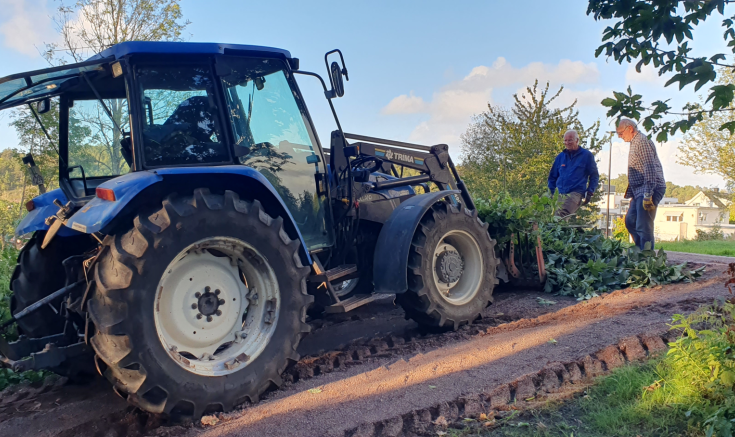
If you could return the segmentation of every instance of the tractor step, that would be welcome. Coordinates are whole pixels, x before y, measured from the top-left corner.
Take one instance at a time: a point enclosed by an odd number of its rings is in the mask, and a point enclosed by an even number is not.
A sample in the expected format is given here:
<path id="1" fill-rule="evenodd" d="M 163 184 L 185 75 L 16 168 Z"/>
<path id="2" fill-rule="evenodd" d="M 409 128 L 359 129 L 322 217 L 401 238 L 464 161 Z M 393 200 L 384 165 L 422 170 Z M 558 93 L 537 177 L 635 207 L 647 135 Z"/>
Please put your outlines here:
<path id="1" fill-rule="evenodd" d="M 326 271 L 325 273 L 328 281 L 331 282 L 349 275 L 351 275 L 357 271 L 357 266 L 354 264 L 345 264 L 331 269 Z"/>
<path id="2" fill-rule="evenodd" d="M 326 307 L 325 312 L 329 314 L 341 313 L 345 313 L 376 300 L 385 296 L 380 294 L 373 293 L 369 295 L 356 295 L 340 302 Z"/>

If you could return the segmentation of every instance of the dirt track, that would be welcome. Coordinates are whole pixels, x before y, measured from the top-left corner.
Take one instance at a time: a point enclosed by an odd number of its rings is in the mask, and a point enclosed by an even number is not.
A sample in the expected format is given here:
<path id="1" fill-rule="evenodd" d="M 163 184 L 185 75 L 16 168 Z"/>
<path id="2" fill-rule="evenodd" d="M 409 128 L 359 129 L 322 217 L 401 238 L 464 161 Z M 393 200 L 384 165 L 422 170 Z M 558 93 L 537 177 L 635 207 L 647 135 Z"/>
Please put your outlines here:
<path id="1" fill-rule="evenodd" d="M 336 349 L 351 339 L 366 338 L 340 351 L 321 353 L 322 342 L 305 346 L 318 356 L 305 358 L 283 378 L 289 382 L 283 389 L 273 392 L 258 404 L 220 417 L 217 426 L 161 426 L 157 418 L 134 411 L 101 380 L 90 386 L 66 386 L 62 389 L 50 384 L 40 389 L 26 387 L 0 396 L 0 435 L 82 435 L 117 436 L 128 435 L 299 436 L 344 435 L 371 425 L 473 394 L 486 393 L 523 375 L 538 372 L 550 362 L 567 362 L 580 359 L 632 335 L 664 332 L 672 313 L 692 311 L 699 305 L 726 294 L 721 273 L 729 259 L 705 259 L 685 254 L 673 254 L 670 259 L 708 262 L 710 270 L 703 279 L 693 284 L 680 284 L 644 290 L 623 290 L 583 303 L 540 293 L 498 292 L 495 304 L 487 309 L 482 320 L 457 332 L 424 335 L 410 323 L 402 320 L 402 313 L 387 300 L 338 320 L 327 320 L 324 327 L 315 329 L 314 338 L 331 338 Z M 541 306 L 535 297 L 557 301 L 555 305 Z"/>

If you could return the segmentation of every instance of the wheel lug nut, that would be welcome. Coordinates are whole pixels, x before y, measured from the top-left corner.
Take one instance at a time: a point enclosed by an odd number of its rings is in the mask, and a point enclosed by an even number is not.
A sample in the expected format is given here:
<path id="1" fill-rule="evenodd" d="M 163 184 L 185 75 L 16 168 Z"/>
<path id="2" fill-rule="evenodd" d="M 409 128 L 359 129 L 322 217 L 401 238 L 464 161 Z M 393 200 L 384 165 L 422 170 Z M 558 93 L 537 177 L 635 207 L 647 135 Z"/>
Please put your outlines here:
<path id="1" fill-rule="evenodd" d="M 194 302 L 191 306 L 192 309 L 197 309 L 197 306 L 199 306 L 195 303 Z"/>
<path id="2" fill-rule="evenodd" d="M 195 316 L 197 317 L 195 318 L 200 319 L 204 316 L 200 313 Z"/>
<path id="3" fill-rule="evenodd" d="M 197 292 L 196 291 L 195 296 L 196 298 L 200 298 L 201 297 L 201 293 Z"/>
<path id="4" fill-rule="evenodd" d="M 210 292 L 211 288 L 208 286 L 206 286 L 204 290 L 206 293 Z"/>
<path id="5" fill-rule="evenodd" d="M 218 316 L 221 316 L 222 315 L 222 311 L 221 310 L 217 310 L 215 314 Z"/>
<path id="6" fill-rule="evenodd" d="M 219 289 L 215 289 L 215 290 L 214 294 L 217 295 L 221 294 L 220 293 L 220 290 Z"/>
<path id="7" fill-rule="evenodd" d="M 218 303 L 219 305 L 223 305 L 225 304 L 225 300 L 223 299 L 219 299 Z"/>
<path id="8" fill-rule="evenodd" d="M 212 316 L 207 316 L 207 322 L 211 322 L 213 320 Z"/>

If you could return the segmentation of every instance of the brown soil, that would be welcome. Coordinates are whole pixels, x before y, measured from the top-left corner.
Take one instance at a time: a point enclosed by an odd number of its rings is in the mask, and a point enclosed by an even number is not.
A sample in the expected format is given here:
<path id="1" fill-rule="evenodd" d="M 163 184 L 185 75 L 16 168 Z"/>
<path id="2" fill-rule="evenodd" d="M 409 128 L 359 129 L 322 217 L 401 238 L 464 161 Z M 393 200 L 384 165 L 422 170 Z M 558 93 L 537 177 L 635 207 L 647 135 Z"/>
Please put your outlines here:
<path id="1" fill-rule="evenodd" d="M 642 290 L 621 290 L 587 302 L 535 292 L 498 291 L 495 303 L 485 311 L 481 320 L 456 332 L 439 334 L 422 332 L 411 323 L 403 320 L 403 313 L 388 299 L 342 317 L 315 322 L 309 354 L 283 377 L 288 382 L 282 389 L 272 392 L 259 403 L 228 414 L 205 418 L 205 422 L 216 425 L 161 426 L 160 419 L 135 410 L 118 397 L 103 380 L 90 385 L 38 388 L 26 387 L 29 393 L 18 399 L 14 393 L 0 393 L 0 435 L 84 435 L 107 436 L 138 435 L 283 436 L 362 435 L 360 430 L 372 430 L 367 435 L 388 435 L 381 425 L 438 405 L 456 405 L 458 399 L 489 393 L 505 384 L 508 391 L 508 402 L 525 388 L 507 384 L 525 375 L 536 374 L 550 363 L 568 363 L 580 360 L 627 337 L 647 333 L 665 333 L 672 314 L 689 312 L 726 294 L 722 273 L 724 264 L 710 264 L 706 276 L 694 284 L 679 284 Z M 397 435 L 413 433 L 404 419 Z M 557 302 L 552 305 L 540 305 L 538 297 Z"/>

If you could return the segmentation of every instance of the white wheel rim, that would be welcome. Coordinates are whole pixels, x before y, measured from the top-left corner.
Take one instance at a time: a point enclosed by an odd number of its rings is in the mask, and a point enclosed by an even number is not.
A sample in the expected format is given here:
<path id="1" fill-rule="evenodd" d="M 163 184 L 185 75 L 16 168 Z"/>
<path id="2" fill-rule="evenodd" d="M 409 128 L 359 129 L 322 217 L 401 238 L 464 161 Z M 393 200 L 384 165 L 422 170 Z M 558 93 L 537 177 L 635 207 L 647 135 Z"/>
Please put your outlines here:
<path id="1" fill-rule="evenodd" d="M 441 239 L 434 252 L 432 267 L 432 272 L 435 285 L 443 299 L 452 305 L 463 305 L 473 300 L 477 294 L 480 288 L 484 271 L 484 264 L 481 250 L 477 242 L 469 233 L 459 230 L 454 230 L 445 234 Z M 441 258 L 448 252 L 457 252 L 462 260 L 462 271 L 458 275 L 458 280 L 446 282 L 437 272 L 437 264 L 441 262 Z"/>
<path id="2" fill-rule="evenodd" d="M 211 237 L 197 242 L 184 249 L 168 266 L 157 287 L 154 305 L 154 320 L 159 339 L 172 358 L 185 369 L 196 374 L 207 376 L 218 376 L 230 374 L 241 370 L 260 355 L 270 341 L 277 325 L 280 306 L 280 293 L 275 273 L 265 258 L 253 247 L 238 239 L 227 237 Z"/>
<path id="3" fill-rule="evenodd" d="M 333 286 L 335 294 L 340 298 L 348 294 L 354 290 L 358 283 L 359 278 L 354 278 L 342 282 L 334 286 Z"/>

